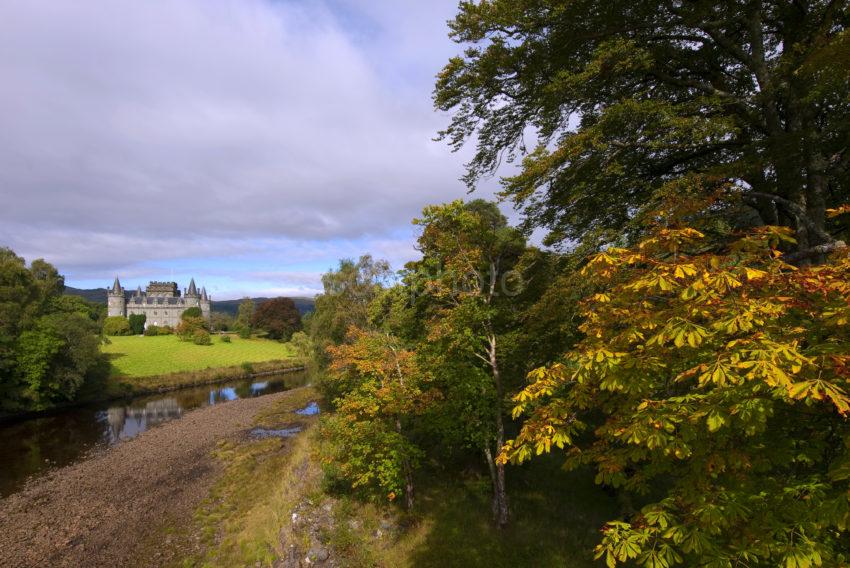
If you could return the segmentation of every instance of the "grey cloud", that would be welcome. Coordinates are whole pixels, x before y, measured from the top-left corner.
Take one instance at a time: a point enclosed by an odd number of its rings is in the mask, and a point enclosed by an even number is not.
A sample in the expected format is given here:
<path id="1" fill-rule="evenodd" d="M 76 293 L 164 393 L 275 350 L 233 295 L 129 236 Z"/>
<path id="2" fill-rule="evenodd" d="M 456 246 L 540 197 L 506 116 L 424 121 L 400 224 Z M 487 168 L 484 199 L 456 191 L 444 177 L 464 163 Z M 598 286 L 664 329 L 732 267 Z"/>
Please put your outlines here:
<path id="1" fill-rule="evenodd" d="M 0 91 L 0 185 L 5 205 L 0 220 L 48 226 L 96 227 L 107 232 L 232 234 L 243 233 L 318 238 L 346 237 L 407 220 L 422 204 L 456 195 L 460 161 L 443 148 L 425 151 L 441 122 L 421 101 L 402 97 L 404 76 L 379 77 L 369 51 L 358 47 L 322 4 L 216 0 L 63 2 L 37 0 L 0 6 L 0 73 L 5 87 Z M 436 68 L 420 67 L 422 77 L 431 77 Z"/>

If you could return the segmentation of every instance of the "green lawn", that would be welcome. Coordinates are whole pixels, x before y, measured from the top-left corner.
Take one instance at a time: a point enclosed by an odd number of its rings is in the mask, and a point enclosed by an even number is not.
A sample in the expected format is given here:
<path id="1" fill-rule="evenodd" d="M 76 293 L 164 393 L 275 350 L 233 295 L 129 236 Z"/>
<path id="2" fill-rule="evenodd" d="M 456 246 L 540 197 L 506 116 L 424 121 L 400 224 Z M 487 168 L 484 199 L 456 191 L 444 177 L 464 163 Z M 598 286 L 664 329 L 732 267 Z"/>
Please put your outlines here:
<path id="1" fill-rule="evenodd" d="M 103 346 L 102 350 L 110 356 L 113 376 L 134 377 L 154 376 L 187 371 L 196 371 L 205 369 L 237 366 L 247 362 L 256 363 L 274 360 L 281 360 L 293 357 L 291 345 L 263 339 L 241 339 L 235 336 L 231 336 L 232 343 L 222 343 L 219 337 L 213 337 L 213 344 L 209 346 L 201 346 L 188 342 L 181 342 L 175 335 L 170 336 L 143 336 L 109 337 L 111 343 Z"/>

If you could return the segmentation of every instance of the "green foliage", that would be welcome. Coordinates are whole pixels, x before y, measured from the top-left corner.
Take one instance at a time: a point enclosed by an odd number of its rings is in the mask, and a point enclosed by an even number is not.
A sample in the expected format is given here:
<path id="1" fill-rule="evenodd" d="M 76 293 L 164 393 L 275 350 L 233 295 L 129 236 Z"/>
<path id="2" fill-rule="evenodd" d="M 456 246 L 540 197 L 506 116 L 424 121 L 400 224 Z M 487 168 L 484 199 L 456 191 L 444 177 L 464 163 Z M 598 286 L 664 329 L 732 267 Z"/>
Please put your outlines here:
<path id="1" fill-rule="evenodd" d="M 424 453 L 412 440 L 412 420 L 426 408 L 435 395 L 428 388 L 429 377 L 420 371 L 413 352 L 405 348 L 394 336 L 378 331 L 365 331 L 352 326 L 346 344 L 329 347 L 331 362 L 328 372 L 328 380 L 339 397 L 333 401 L 337 412 L 322 421 L 321 426 L 323 463 L 334 464 L 332 471 L 336 477 L 347 481 L 352 487 L 392 501 L 403 495 L 408 508 L 413 508 L 413 476 Z"/>
<path id="2" fill-rule="evenodd" d="M 791 238 L 787 229 L 766 226 L 729 245 L 722 253 L 712 253 L 703 234 L 692 229 L 660 228 L 633 249 L 611 248 L 592 257 L 581 273 L 605 287 L 584 304 L 584 339 L 558 363 L 530 373 L 531 384 L 516 397 L 515 415 L 529 415 L 520 435 L 505 446 L 502 458 L 521 462 L 557 447 L 567 449 L 567 466 L 596 465 L 597 481 L 642 496 L 645 505 L 628 519 L 608 522 L 596 554 L 611 566 L 631 560 L 645 566 L 749 564 L 795 566 L 843 565 L 850 556 L 850 483 L 850 429 L 846 418 L 850 411 L 850 345 L 846 331 L 850 321 L 850 255 L 845 251 L 821 266 L 799 269 L 785 263 L 776 247 Z"/>
<path id="3" fill-rule="evenodd" d="M 131 330 L 131 334 L 136 335 L 142 335 L 145 331 L 146 314 L 132 314 L 128 316 L 128 323 Z"/>
<path id="4" fill-rule="evenodd" d="M 299 357 L 308 362 L 312 357 L 314 353 L 315 347 L 309 335 L 303 331 L 298 331 L 292 335 L 289 343 L 298 357 Z"/>
<path id="5" fill-rule="evenodd" d="M 338 268 L 322 275 L 323 293 L 316 297 L 315 309 L 309 320 L 309 333 L 316 349 L 315 359 L 322 364 L 326 364 L 325 348 L 330 345 L 337 345 L 343 342 L 349 328 L 353 326 L 364 328 L 369 324 L 369 306 L 382 289 L 382 285 L 389 280 L 391 273 L 387 260 L 374 260 L 370 255 L 364 255 L 356 262 L 350 259 L 340 260 Z"/>
<path id="6" fill-rule="evenodd" d="M 110 316 L 104 322 L 103 329 L 103 333 L 109 336 L 115 336 L 132 335 L 132 330 L 130 324 L 126 318 L 122 316 Z"/>
<path id="7" fill-rule="evenodd" d="M 222 343 L 226 343 L 230 344 L 232 341 L 229 335 L 222 335 L 220 338 L 220 342 Z"/>
<path id="8" fill-rule="evenodd" d="M 251 336 L 252 328 L 252 324 L 255 307 L 253 300 L 246 298 L 239 304 L 238 313 L 234 324 L 234 328 L 238 333 L 241 338 L 246 339 Z"/>
<path id="9" fill-rule="evenodd" d="M 199 307 L 191 307 L 183 311 L 181 315 L 181 320 L 185 321 L 186 319 L 191 318 L 201 318 L 203 314 Z"/>
<path id="10" fill-rule="evenodd" d="M 796 229 L 799 249 L 830 240 L 823 209 L 847 202 L 850 185 L 847 146 L 850 118 L 850 67 L 842 64 L 850 55 L 846 2 L 651 2 L 534 0 L 488 0 L 461 3 L 450 35 L 464 47 L 463 55 L 451 58 L 438 77 L 435 92 L 436 108 L 454 113 L 450 125 L 440 135 L 457 149 L 470 140 L 477 145 L 465 179 L 472 186 L 507 160 L 523 157 L 521 172 L 504 180 L 504 194 L 525 210 L 530 227 L 548 227 L 550 242 L 561 243 L 566 239 L 610 243 L 618 236 L 641 228 L 629 223 L 683 175 L 699 174 L 705 183 L 695 189 L 698 195 L 716 195 L 722 182 L 730 183 L 723 204 L 703 210 L 706 215 L 719 215 L 737 225 L 780 224 Z"/>
<path id="11" fill-rule="evenodd" d="M 293 300 L 289 298 L 275 298 L 261 303 L 256 309 L 252 317 L 251 324 L 252 328 L 265 331 L 268 338 L 289 341 L 293 333 L 299 331 L 302 327 L 300 314 Z"/>
<path id="12" fill-rule="evenodd" d="M 204 329 L 195 329 L 192 336 L 192 342 L 196 345 L 212 345 L 212 341 L 209 332 Z"/>
<path id="13" fill-rule="evenodd" d="M 235 321 L 233 317 L 226 313 L 220 312 L 213 312 L 211 315 L 211 319 L 210 326 L 212 331 L 229 331 L 233 329 Z"/>
<path id="14" fill-rule="evenodd" d="M 100 374 L 105 368 L 105 362 L 98 351 L 101 309 L 81 299 L 62 296 L 64 281 L 53 266 L 40 259 L 33 261 L 30 267 L 9 249 L 0 248 L 0 410 L 9 411 L 46 409 L 60 402 L 71 400 L 85 380 Z"/>
<path id="15" fill-rule="evenodd" d="M 208 328 L 206 320 L 202 317 L 196 316 L 184 316 L 181 317 L 181 321 L 176 328 L 175 332 L 182 341 L 193 341 L 198 331 L 208 332 Z"/>
<path id="16" fill-rule="evenodd" d="M 169 326 L 162 326 L 150 325 L 145 328 L 144 335 L 147 336 L 151 336 L 174 335 L 174 329 Z"/>

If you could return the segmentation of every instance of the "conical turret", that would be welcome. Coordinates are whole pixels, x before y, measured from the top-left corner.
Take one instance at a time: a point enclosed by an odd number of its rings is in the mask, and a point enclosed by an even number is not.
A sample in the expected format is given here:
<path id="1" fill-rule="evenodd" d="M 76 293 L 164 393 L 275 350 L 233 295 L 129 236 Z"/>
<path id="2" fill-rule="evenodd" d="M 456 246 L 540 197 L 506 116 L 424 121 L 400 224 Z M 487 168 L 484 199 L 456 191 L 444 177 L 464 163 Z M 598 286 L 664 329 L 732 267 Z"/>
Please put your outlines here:
<path id="1" fill-rule="evenodd" d="M 110 291 L 111 294 L 115 295 L 119 295 L 123 294 L 123 290 L 120 284 L 118 277 L 116 276 L 112 287 Z"/>
<path id="2" fill-rule="evenodd" d="M 134 297 L 140 298 L 142 294 L 142 291 L 140 286 L 138 286 L 137 289 L 134 294 Z"/>
<path id="3" fill-rule="evenodd" d="M 198 296 L 198 294 L 195 282 L 193 278 L 192 278 L 189 285 L 188 289 L 186 293 L 187 296 Z"/>
<path id="4" fill-rule="evenodd" d="M 204 301 L 208 301 L 209 299 L 205 287 L 202 287 L 201 294 L 201 299 Z"/>

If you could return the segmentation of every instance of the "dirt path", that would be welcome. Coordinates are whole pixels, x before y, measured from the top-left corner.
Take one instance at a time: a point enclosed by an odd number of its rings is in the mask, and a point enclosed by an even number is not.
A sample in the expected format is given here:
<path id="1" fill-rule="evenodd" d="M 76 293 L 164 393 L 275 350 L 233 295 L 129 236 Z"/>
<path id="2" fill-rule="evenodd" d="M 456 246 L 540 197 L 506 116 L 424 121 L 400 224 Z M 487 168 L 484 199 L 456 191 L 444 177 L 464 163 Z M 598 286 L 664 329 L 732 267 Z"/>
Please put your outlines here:
<path id="1" fill-rule="evenodd" d="M 182 418 L 166 423 L 86 461 L 60 469 L 31 484 L 22 491 L 0 501 L 0 567 L 125 566 L 133 559 L 140 544 L 154 538 L 163 521 L 173 523 L 188 522 L 194 509 L 206 495 L 219 470 L 210 453 L 218 440 L 238 435 L 251 426 L 253 417 L 258 410 L 285 396 L 286 392 L 256 398 L 239 400 L 192 411 Z M 149 565 L 158 565 L 160 561 L 152 561 Z"/>

